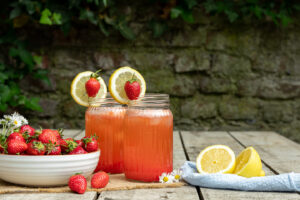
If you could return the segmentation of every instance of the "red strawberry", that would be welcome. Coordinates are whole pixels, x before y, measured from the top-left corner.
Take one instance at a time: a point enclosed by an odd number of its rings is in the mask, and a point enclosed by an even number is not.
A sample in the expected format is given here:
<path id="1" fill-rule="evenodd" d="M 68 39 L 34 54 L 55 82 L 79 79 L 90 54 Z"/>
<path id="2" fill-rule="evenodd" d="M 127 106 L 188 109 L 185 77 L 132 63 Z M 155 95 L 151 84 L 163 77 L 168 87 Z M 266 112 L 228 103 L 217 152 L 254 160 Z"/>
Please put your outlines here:
<path id="1" fill-rule="evenodd" d="M 43 129 L 41 134 L 38 137 L 39 140 L 43 143 L 50 143 L 50 142 L 54 144 L 54 143 L 58 143 L 59 142 L 56 136 L 51 129 Z"/>
<path id="2" fill-rule="evenodd" d="M 86 179 L 83 175 L 77 174 L 74 175 L 69 178 L 69 180 L 68 184 L 70 189 L 75 192 L 81 194 L 85 193 L 87 187 L 87 183 Z"/>
<path id="3" fill-rule="evenodd" d="M 91 74 L 90 78 L 85 84 L 86 91 L 89 97 L 95 97 L 97 94 L 100 88 L 100 84 L 98 80 L 96 79 L 100 76 L 99 75 L 98 73 L 102 70 L 100 70 L 96 71 L 97 72 Z"/>
<path id="4" fill-rule="evenodd" d="M 63 153 L 67 153 L 70 152 L 75 149 L 78 145 L 72 138 L 68 138 L 66 139 L 61 139 L 59 140 L 60 144 L 61 150 Z"/>
<path id="5" fill-rule="evenodd" d="M 13 139 L 8 141 L 8 146 L 7 148 L 8 154 L 19 154 L 27 150 L 28 146 L 25 142 L 18 140 Z"/>
<path id="6" fill-rule="evenodd" d="M 17 132 L 14 132 L 12 133 L 8 136 L 7 141 L 12 140 L 18 140 L 24 142 L 26 142 L 21 133 Z"/>
<path id="7" fill-rule="evenodd" d="M 29 125 L 23 125 L 22 127 L 21 125 L 19 132 L 22 134 L 26 133 L 31 136 L 34 136 L 35 132 L 35 129 L 33 128 Z"/>
<path id="8" fill-rule="evenodd" d="M 76 148 L 69 153 L 69 155 L 76 154 L 85 154 L 88 152 L 84 150 L 81 146 L 77 146 Z"/>
<path id="9" fill-rule="evenodd" d="M 84 144 L 84 146 L 83 146 L 87 152 L 93 152 L 98 150 L 98 143 L 94 136 L 90 136 L 92 137 L 84 137 L 82 140 L 82 141 Z"/>
<path id="10" fill-rule="evenodd" d="M 83 147 L 84 144 L 83 144 L 82 140 L 76 140 L 76 142 L 78 145 L 79 146 Z"/>
<path id="11" fill-rule="evenodd" d="M 28 144 L 28 149 L 26 151 L 27 154 L 32 155 L 44 155 L 46 150 L 46 149 L 45 145 L 41 142 L 37 140 L 33 140 L 29 143 Z"/>
<path id="12" fill-rule="evenodd" d="M 60 145 L 59 145 L 55 143 L 56 144 L 50 143 L 44 145 L 46 145 L 46 154 L 49 155 L 61 155 L 61 149 Z"/>
<path id="13" fill-rule="evenodd" d="M 109 177 L 107 173 L 105 172 L 97 172 L 99 173 L 95 173 L 92 177 L 91 182 L 91 186 L 94 188 L 103 188 L 107 185 L 109 181 Z"/>
<path id="14" fill-rule="evenodd" d="M 52 132 L 56 135 L 57 139 L 61 139 L 63 136 L 62 131 L 63 133 L 63 129 L 60 129 L 56 130 L 52 130 Z"/>
<path id="15" fill-rule="evenodd" d="M 128 98 L 131 100 L 135 100 L 138 99 L 138 98 L 140 94 L 140 84 L 134 79 L 132 79 L 128 81 L 125 84 L 124 89 Z"/>

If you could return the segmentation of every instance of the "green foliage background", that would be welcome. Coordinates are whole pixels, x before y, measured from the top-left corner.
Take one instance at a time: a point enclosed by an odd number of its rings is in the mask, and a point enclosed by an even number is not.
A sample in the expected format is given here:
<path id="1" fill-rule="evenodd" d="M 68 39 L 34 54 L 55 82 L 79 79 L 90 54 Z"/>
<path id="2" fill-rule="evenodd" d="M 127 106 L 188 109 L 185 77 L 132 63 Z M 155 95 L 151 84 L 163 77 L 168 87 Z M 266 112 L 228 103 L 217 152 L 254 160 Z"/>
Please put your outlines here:
<path id="1" fill-rule="evenodd" d="M 24 77 L 28 75 L 44 81 L 48 84 L 50 84 L 47 74 L 47 70 L 38 67 L 42 61 L 41 55 L 32 54 L 28 49 L 28 43 L 17 34 L 20 28 L 32 24 L 43 26 L 53 26 L 60 29 L 67 34 L 75 23 L 82 22 L 91 24 L 98 27 L 105 36 L 109 36 L 113 32 L 117 32 L 125 38 L 129 40 L 134 40 L 136 36 L 128 24 L 131 22 L 131 16 L 124 11 L 124 6 L 130 6 L 132 2 L 128 1 L 124 5 L 124 1 L 110 0 L 67 0 L 63 1 L 55 0 L 7 0 L 0 2 L 0 12 L 1 16 L 0 27 L 0 49 L 2 57 L 0 55 L 0 111 L 4 112 L 10 107 L 14 108 L 19 107 L 31 110 L 41 110 L 38 103 L 39 99 L 35 97 L 27 97 L 22 94 L 19 85 L 20 80 Z M 229 22 L 233 23 L 245 20 L 252 20 L 264 22 L 272 22 L 279 26 L 287 26 L 293 22 L 293 17 L 300 9 L 300 5 L 297 0 L 188 0 L 147 0 L 139 3 L 145 8 L 150 6 L 156 11 L 153 16 L 148 18 L 149 26 L 152 30 L 154 38 L 162 36 L 168 29 L 168 24 L 174 19 L 179 18 L 188 23 L 195 23 L 195 12 L 203 12 L 210 16 L 217 15 L 227 18 Z"/>

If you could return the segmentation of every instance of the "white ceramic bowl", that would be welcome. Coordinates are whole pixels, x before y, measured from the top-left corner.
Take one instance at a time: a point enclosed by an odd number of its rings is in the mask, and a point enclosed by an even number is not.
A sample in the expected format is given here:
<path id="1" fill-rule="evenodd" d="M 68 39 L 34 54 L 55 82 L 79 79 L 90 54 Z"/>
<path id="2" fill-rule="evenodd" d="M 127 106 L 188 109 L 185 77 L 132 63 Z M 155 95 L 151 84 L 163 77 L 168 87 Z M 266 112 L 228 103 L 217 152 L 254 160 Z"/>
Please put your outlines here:
<path id="1" fill-rule="evenodd" d="M 86 154 L 65 155 L 49 156 L 30 156 L 10 155 L 0 154 L 0 179 L 13 183 L 22 185 L 33 186 L 52 186 L 67 185 L 70 176 L 76 173 L 81 173 L 86 177 L 92 174 L 96 167 L 99 159 L 100 154 L 100 150 L 98 151 Z"/>

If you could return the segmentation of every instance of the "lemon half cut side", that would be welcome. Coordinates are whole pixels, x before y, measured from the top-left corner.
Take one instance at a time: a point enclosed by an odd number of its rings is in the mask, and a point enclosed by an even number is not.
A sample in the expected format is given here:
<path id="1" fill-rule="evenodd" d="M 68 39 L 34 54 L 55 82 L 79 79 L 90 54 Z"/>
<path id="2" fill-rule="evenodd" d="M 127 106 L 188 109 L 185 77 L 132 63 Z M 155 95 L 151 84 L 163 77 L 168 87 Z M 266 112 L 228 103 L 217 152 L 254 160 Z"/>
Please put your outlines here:
<path id="1" fill-rule="evenodd" d="M 207 147 L 199 153 L 198 158 L 197 156 L 196 164 L 198 172 L 202 174 L 221 173 L 231 173 L 234 171 L 235 167 L 235 155 L 233 151 L 227 146 L 223 145 L 213 145 Z"/>

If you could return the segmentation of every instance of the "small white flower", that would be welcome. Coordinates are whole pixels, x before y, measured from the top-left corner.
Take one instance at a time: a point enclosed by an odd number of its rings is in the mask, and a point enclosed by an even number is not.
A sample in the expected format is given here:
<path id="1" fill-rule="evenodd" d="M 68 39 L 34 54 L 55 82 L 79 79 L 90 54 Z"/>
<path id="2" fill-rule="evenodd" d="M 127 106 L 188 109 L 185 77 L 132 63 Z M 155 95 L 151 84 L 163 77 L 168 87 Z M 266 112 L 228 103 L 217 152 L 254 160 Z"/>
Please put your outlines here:
<path id="1" fill-rule="evenodd" d="M 162 174 L 159 178 L 159 182 L 162 183 L 172 183 L 174 179 L 174 178 L 171 174 L 163 173 Z"/>
<path id="2" fill-rule="evenodd" d="M 28 123 L 28 121 L 21 115 L 16 112 L 14 113 L 10 116 L 3 116 L 8 118 L 10 122 L 10 123 L 13 127 L 17 128 L 23 125 Z"/>
<path id="3" fill-rule="evenodd" d="M 171 173 L 174 178 L 174 182 L 179 182 L 181 180 L 182 172 L 180 169 L 174 169 L 172 173 Z"/>

